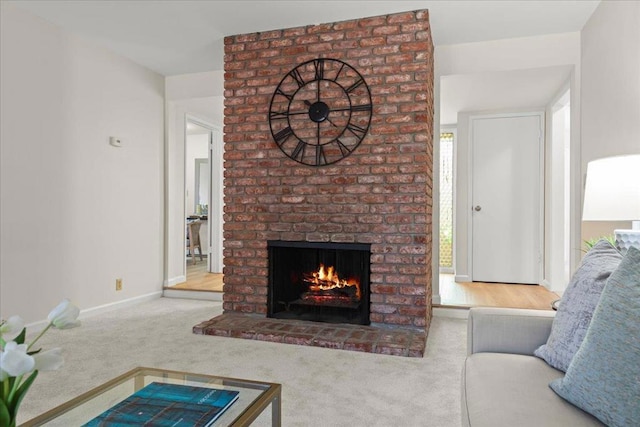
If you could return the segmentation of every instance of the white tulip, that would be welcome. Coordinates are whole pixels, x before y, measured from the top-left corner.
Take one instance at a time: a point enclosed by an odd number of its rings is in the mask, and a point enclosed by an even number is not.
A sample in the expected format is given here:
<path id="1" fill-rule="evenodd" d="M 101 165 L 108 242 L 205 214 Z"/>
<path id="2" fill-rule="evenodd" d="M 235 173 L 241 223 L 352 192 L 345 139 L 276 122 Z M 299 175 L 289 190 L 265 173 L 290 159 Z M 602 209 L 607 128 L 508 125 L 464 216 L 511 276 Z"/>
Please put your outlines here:
<path id="1" fill-rule="evenodd" d="M 0 369 L 10 376 L 17 377 L 33 371 L 35 365 L 35 361 L 33 357 L 27 354 L 27 345 L 23 344 L 17 344 L 14 340 L 6 343 L 5 347 L 0 356 Z"/>
<path id="2" fill-rule="evenodd" d="M 24 320 L 19 316 L 15 315 L 11 317 L 0 326 L 0 336 L 2 336 L 5 341 L 10 341 L 17 337 L 21 333 L 25 326 Z"/>
<path id="3" fill-rule="evenodd" d="M 59 329 L 65 329 L 74 327 L 80 325 L 80 321 L 77 320 L 80 310 L 67 299 L 64 299 L 59 305 L 52 310 L 48 316 L 48 319 L 52 325 Z"/>
<path id="4" fill-rule="evenodd" d="M 33 355 L 35 362 L 35 369 L 39 371 L 51 371 L 56 370 L 62 366 L 64 361 L 63 360 L 62 353 L 60 348 L 54 348 L 49 350 L 38 353 Z"/>

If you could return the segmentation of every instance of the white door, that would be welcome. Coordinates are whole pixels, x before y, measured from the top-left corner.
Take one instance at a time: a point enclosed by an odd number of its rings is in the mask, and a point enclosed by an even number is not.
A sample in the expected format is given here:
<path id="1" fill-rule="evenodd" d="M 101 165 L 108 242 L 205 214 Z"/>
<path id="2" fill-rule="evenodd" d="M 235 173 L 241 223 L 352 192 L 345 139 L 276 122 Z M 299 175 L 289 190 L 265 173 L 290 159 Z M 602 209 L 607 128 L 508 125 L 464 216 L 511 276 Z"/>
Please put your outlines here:
<path id="1" fill-rule="evenodd" d="M 540 284 L 541 256 L 541 180 L 542 114 L 529 114 L 525 115 L 481 117 L 472 118 L 471 124 L 472 132 L 472 281 L 532 284 Z"/>

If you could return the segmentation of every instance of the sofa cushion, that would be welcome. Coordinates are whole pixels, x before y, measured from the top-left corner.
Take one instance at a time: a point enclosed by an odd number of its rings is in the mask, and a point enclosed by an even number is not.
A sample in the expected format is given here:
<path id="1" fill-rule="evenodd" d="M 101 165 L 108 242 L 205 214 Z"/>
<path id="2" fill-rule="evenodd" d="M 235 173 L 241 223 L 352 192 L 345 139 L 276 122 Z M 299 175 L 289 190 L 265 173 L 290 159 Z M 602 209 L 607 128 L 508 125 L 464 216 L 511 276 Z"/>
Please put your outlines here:
<path id="1" fill-rule="evenodd" d="M 553 367 L 565 372 L 583 340 L 590 323 L 594 311 L 606 282 L 610 275 L 619 265 L 622 255 L 607 240 L 600 240 L 584 257 L 581 264 L 572 277 L 563 296 L 553 323 L 547 343 L 535 350 L 534 354 L 543 359 Z"/>
<path id="2" fill-rule="evenodd" d="M 550 387 L 563 397 L 611 426 L 632 426 L 640 422 L 640 250 L 630 247 L 619 266 L 613 273 L 607 282 L 582 345 L 574 357 L 564 378 L 551 382 Z"/>
<path id="3" fill-rule="evenodd" d="M 563 376 L 562 372 L 551 367 L 542 360 L 532 356 L 497 353 L 477 353 L 468 357 L 465 362 L 462 380 L 462 411 L 463 425 L 474 427 L 516 426 L 523 427 L 532 427 L 603 426 L 597 419 L 557 396 L 549 387 L 549 382 Z"/>

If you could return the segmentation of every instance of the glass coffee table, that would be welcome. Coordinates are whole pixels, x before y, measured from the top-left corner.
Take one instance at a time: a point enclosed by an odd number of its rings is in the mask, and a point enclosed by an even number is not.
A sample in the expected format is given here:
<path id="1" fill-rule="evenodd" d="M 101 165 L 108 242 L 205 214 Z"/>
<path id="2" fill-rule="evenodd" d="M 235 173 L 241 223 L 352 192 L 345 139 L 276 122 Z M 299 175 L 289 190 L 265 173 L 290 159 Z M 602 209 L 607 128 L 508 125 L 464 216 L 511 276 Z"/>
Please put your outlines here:
<path id="1" fill-rule="evenodd" d="M 281 384 L 246 380 L 143 367 L 138 367 L 35 418 L 20 425 L 25 427 L 38 426 L 80 426 L 122 401 L 138 390 L 153 382 L 171 383 L 211 388 L 240 391 L 238 400 L 227 409 L 215 422 L 213 426 L 249 426 L 271 404 L 271 425 L 281 427 Z"/>

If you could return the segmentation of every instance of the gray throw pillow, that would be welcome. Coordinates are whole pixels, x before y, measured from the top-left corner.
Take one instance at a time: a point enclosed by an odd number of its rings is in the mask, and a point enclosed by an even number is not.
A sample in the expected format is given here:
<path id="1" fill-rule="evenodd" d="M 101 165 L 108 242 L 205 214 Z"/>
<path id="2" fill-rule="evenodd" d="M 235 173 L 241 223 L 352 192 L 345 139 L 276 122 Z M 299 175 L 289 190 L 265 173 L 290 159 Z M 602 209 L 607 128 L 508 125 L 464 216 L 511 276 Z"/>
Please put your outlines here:
<path id="1" fill-rule="evenodd" d="M 618 268 L 611 276 L 607 282 L 582 345 L 574 357 L 564 377 L 551 382 L 550 386 L 557 394 L 585 411 L 590 413 L 610 427 L 638 426 L 640 422 L 640 251 L 631 246 L 628 250 Z"/>
<path id="2" fill-rule="evenodd" d="M 544 360 L 550 365 L 564 372 L 568 369 L 570 362 L 580 346 L 584 338 L 592 316 L 606 282 L 610 275 L 618 266 L 623 256 L 607 240 L 600 240 L 584 257 L 580 266 L 574 274 L 560 302 L 547 343 L 535 350 L 534 354 Z"/>

